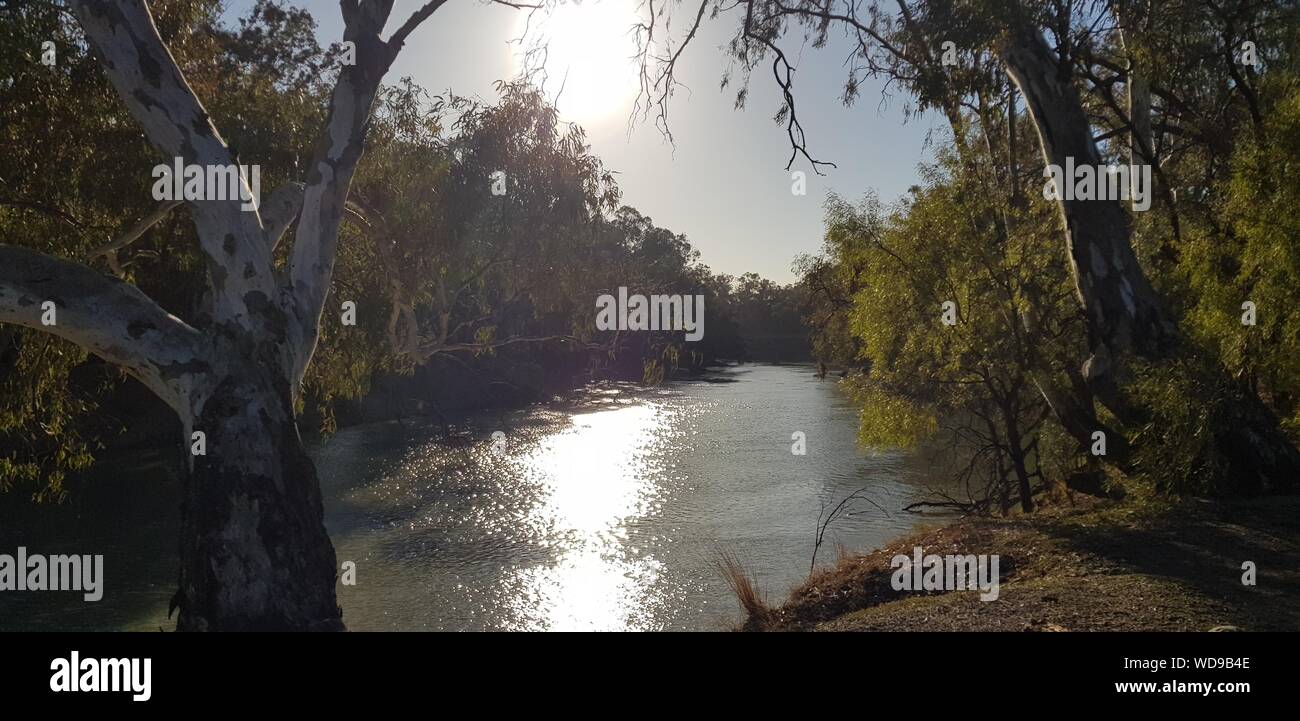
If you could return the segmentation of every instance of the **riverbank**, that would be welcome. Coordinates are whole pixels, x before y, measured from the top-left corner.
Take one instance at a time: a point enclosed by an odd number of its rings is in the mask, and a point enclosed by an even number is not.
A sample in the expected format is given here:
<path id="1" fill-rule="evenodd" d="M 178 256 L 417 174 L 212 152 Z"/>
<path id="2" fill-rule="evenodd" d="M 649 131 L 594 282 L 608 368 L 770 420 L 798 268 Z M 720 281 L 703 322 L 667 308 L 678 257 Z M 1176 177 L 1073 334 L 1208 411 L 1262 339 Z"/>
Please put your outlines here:
<path id="1" fill-rule="evenodd" d="M 871 553 L 844 557 L 794 589 L 782 606 L 769 609 L 752 606 L 743 630 L 893 631 L 1119 631 L 1300 630 L 1300 497 L 1269 497 L 1248 500 L 1210 501 L 1201 499 L 1105 501 L 1085 498 L 1028 517 L 963 520 L 939 529 L 924 530 L 898 539 Z M 911 555 L 917 545 L 927 554 L 999 554 L 1001 585 L 997 601 L 981 602 L 978 591 L 915 593 L 892 590 L 890 560 L 897 554 Z M 1254 562 L 1257 573 L 1254 586 L 1243 584 L 1243 562 Z"/>

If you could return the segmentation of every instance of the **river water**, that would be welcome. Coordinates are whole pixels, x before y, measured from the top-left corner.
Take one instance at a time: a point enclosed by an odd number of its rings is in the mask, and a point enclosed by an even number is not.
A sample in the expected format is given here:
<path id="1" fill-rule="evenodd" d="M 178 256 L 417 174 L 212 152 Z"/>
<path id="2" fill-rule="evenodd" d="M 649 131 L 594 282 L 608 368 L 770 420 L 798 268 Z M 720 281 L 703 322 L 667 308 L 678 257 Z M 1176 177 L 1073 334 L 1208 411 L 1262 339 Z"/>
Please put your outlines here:
<path id="1" fill-rule="evenodd" d="M 819 514 L 862 487 L 879 508 L 864 502 L 830 528 L 818 562 L 832 562 L 836 544 L 866 551 L 914 528 L 917 519 L 899 509 L 923 495 L 921 465 L 905 453 L 868 454 L 855 445 L 857 411 L 831 379 L 818 380 L 810 367 L 745 365 L 697 379 L 647 389 L 629 385 L 591 389 L 581 400 L 457 420 L 451 442 L 426 423 L 374 424 L 346 429 L 312 449 L 322 478 L 327 524 L 341 563 L 355 563 L 355 585 L 338 586 L 346 624 L 354 630 L 716 630 L 736 623 L 740 612 L 716 566 L 720 553 L 734 553 L 773 602 L 778 601 L 808 573 Z M 18 544 L 47 553 L 105 553 L 106 590 L 102 601 L 87 604 L 73 593 L 0 593 L 0 628 L 171 628 L 165 610 L 175 581 L 175 486 L 140 472 L 138 482 L 83 496 L 65 507 L 0 512 L 0 553 L 13 553 Z M 792 453 L 796 431 L 806 437 L 806 454 Z"/>

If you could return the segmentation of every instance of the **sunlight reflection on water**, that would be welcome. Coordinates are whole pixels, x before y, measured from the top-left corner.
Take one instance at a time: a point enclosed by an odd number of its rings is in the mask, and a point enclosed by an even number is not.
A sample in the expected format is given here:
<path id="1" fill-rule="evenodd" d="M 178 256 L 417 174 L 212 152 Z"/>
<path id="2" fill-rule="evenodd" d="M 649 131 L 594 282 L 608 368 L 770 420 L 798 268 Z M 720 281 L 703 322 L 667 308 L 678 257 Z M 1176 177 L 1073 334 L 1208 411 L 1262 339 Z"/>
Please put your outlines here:
<path id="1" fill-rule="evenodd" d="M 806 575 L 818 512 L 865 485 L 879 504 L 896 510 L 917 497 L 901 454 L 864 455 L 856 445 L 857 410 L 831 382 L 821 382 L 805 367 L 745 366 L 707 379 L 648 389 L 627 386 L 592 390 L 582 409 L 546 408 L 479 414 L 458 425 L 464 432 L 461 442 L 443 443 L 428 426 L 383 424 L 346 429 L 313 453 L 321 472 L 328 526 L 340 560 L 356 560 L 359 580 L 355 587 L 338 587 L 345 621 L 353 629 L 697 630 L 725 628 L 737 618 L 737 605 L 715 565 L 720 551 L 736 552 L 771 599 L 777 600 Z M 913 527 L 914 518 L 865 508 L 833 529 L 829 542 L 866 551 Z M 807 431 L 808 455 L 791 454 L 791 431 Z M 492 432 L 504 428 L 505 447 L 492 447 Z"/>
<path id="2" fill-rule="evenodd" d="M 637 549 L 625 547 L 626 532 L 623 525 L 628 518 L 647 515 L 661 491 L 655 460 L 663 451 L 667 411 L 654 403 L 575 416 L 572 427 L 543 441 L 525 459 L 528 474 L 543 490 L 529 520 L 533 528 L 558 534 L 565 541 L 556 565 L 515 571 L 521 592 L 512 610 L 520 622 L 513 627 L 534 630 L 643 630 L 651 627 L 641 608 L 651 599 L 661 563 L 649 555 L 637 555 Z"/>
<path id="3" fill-rule="evenodd" d="M 507 411 L 486 411 L 455 421 L 456 438 L 443 441 L 438 424 L 415 420 L 350 427 L 309 449 L 320 473 L 326 521 L 339 561 L 356 563 L 356 585 L 337 587 L 346 625 L 353 630 L 717 630 L 738 620 L 737 602 L 715 566 L 721 551 L 735 552 L 769 600 L 778 602 L 808 574 L 812 540 L 819 513 L 864 486 L 885 511 L 867 505 L 832 528 L 821 560 L 830 561 L 836 544 L 868 551 L 915 527 L 916 518 L 898 509 L 924 495 L 926 464 L 901 453 L 864 454 L 856 445 L 857 409 L 832 381 L 821 381 L 805 366 L 746 366 L 655 388 L 624 386 L 589 389 L 576 408 L 564 403 Z M 80 553 L 88 539 L 109 543 L 115 578 L 101 603 L 9 608 L 25 627 L 151 630 L 173 627 L 166 610 L 175 586 L 176 497 L 163 480 L 106 486 L 100 504 L 119 513 L 85 513 L 75 504 L 0 524 L 0 539 Z M 791 454 L 793 431 L 807 433 L 807 455 Z M 492 444 L 495 431 L 503 431 L 504 446 Z"/>
<path id="4" fill-rule="evenodd" d="M 867 506 L 832 529 L 822 560 L 830 560 L 835 544 L 866 551 L 914 528 L 917 519 L 897 510 L 925 492 L 910 479 L 917 471 L 904 453 L 865 454 L 856 446 L 857 409 L 837 387 L 803 366 L 745 366 L 654 388 L 620 385 L 588 389 L 576 406 L 562 402 L 509 411 L 485 411 L 455 420 L 455 437 L 444 441 L 439 424 L 417 420 L 350 427 L 310 449 L 321 479 L 326 523 L 340 563 L 355 562 L 356 584 L 337 586 L 345 622 L 352 630 L 718 630 L 736 623 L 737 603 L 715 565 L 721 552 L 735 552 L 768 599 L 778 603 L 807 574 L 818 513 L 863 486 L 888 513 Z M 175 586 L 176 498 L 163 481 L 114 485 L 105 489 L 118 514 L 82 514 L 74 504 L 58 513 L 13 519 L 0 529 L 25 540 L 81 548 L 86 538 L 111 539 L 118 585 L 101 603 L 54 606 L 34 622 L 34 609 L 21 609 L 27 626 L 146 630 L 172 627 L 166 611 Z M 807 432 L 808 454 L 791 454 L 791 432 Z M 504 446 L 492 444 L 495 431 L 503 432 Z"/>

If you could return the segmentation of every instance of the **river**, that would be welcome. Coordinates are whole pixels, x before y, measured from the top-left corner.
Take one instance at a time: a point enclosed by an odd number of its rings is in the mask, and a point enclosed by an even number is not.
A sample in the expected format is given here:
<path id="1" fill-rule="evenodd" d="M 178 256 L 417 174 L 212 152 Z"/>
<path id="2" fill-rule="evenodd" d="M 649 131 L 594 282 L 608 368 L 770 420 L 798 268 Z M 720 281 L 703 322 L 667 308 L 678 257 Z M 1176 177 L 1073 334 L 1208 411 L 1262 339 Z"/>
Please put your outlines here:
<path id="1" fill-rule="evenodd" d="M 837 546 L 868 550 L 916 527 L 916 518 L 899 509 L 923 495 L 921 465 L 905 453 L 866 454 L 855 443 L 857 411 L 831 379 L 818 380 L 809 366 L 745 365 L 655 388 L 619 385 L 590 389 L 581 400 L 471 416 L 455 422 L 456 438 L 446 442 L 432 425 L 420 422 L 373 424 L 345 429 L 311 449 L 321 474 L 327 524 L 341 563 L 355 563 L 355 584 L 338 586 L 345 621 L 352 630 L 718 630 L 736 623 L 740 611 L 716 566 L 720 553 L 734 553 L 774 603 L 807 576 L 819 514 L 862 487 L 871 499 L 831 526 L 818 562 L 832 562 Z M 0 552 L 13 553 L 17 544 L 45 553 L 105 553 L 106 590 L 102 601 L 88 604 L 72 593 L 0 593 L 0 628 L 170 629 L 165 610 L 175 582 L 176 485 L 139 470 L 135 482 L 93 486 L 63 507 L 0 512 Z M 806 438 L 806 454 L 792 453 L 796 431 Z"/>

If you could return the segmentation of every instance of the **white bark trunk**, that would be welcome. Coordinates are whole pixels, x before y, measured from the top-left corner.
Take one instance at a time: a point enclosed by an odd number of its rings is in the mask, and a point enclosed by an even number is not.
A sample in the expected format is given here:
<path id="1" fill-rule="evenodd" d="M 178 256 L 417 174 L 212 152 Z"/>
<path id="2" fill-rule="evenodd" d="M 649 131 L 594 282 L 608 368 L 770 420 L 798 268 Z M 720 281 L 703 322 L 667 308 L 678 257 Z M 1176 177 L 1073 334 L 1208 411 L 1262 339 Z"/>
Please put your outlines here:
<path id="1" fill-rule="evenodd" d="M 71 4 L 105 71 L 129 111 L 167 161 L 180 156 L 186 165 L 227 166 L 235 164 L 231 153 L 161 39 L 143 0 L 112 2 L 76 0 Z M 212 315 L 215 322 L 237 324 L 249 330 L 260 330 L 266 319 L 253 319 L 275 294 L 268 247 L 257 211 L 242 211 L 238 198 L 223 201 L 206 200 L 189 203 L 209 272 L 213 294 Z"/>
<path id="2" fill-rule="evenodd" d="M 301 201 L 300 215 L 288 270 L 293 354 L 290 376 L 295 388 L 302 379 L 319 337 L 319 324 L 333 269 L 339 229 L 350 184 L 361 155 L 372 106 L 382 78 L 395 56 L 391 48 L 377 37 L 382 24 L 375 27 L 350 27 L 344 36 L 357 45 L 357 65 L 344 69 L 334 90 L 320 156 L 313 161 Z"/>
<path id="3" fill-rule="evenodd" d="M 1157 168 L 1158 158 L 1154 151 L 1151 118 L 1151 89 L 1145 72 L 1139 65 L 1135 56 L 1136 50 L 1133 45 L 1133 30 L 1126 31 L 1121 28 L 1119 35 L 1126 57 L 1126 65 L 1127 111 L 1132 128 L 1129 137 L 1129 149 L 1128 156 L 1130 165 L 1135 166 L 1146 164 L 1152 165 L 1153 176 L 1158 176 Z M 1120 16 L 1121 22 L 1136 23 L 1139 19 L 1137 13 L 1127 17 Z M 1131 176 L 1134 186 L 1132 190 L 1136 190 L 1137 174 Z M 1135 203 L 1138 194 L 1132 193 Z"/>
<path id="4" fill-rule="evenodd" d="M 175 599 L 181 629 L 341 629 L 342 623 L 334 592 L 334 551 L 325 532 L 318 481 L 298 436 L 293 410 L 299 383 L 315 347 L 322 307 L 331 280 L 341 213 L 363 145 L 371 107 L 381 80 L 408 34 L 443 2 L 425 4 L 387 43 L 379 38 L 392 7 L 392 0 L 341 0 L 346 39 L 357 44 L 357 65 L 343 69 L 331 101 L 322 154 L 313 164 L 305 187 L 293 183 L 275 192 L 265 214 L 241 210 L 239 199 L 189 201 L 212 290 L 198 314 L 200 331 L 166 312 L 136 288 L 84 266 L 19 248 L 0 245 L 0 320 L 60 335 L 128 371 L 176 410 L 186 430 L 202 429 L 207 436 L 207 454 L 194 457 L 184 488 L 181 585 Z M 162 41 L 143 0 L 71 0 L 72 8 L 120 97 L 168 164 L 179 156 L 185 165 L 233 166 L 232 155 Z M 296 217 L 300 218 L 286 281 L 273 272 L 271 251 Z M 55 324 L 42 323 L 43 302 L 55 303 Z"/>
<path id="5" fill-rule="evenodd" d="M 1067 200 L 1063 192 L 1058 203 L 1065 229 L 1077 295 L 1086 312 L 1092 356 L 1085 365 L 1085 374 L 1105 401 L 1114 401 L 1112 369 L 1119 355 L 1132 351 L 1150 357 L 1161 355 L 1175 341 L 1177 333 L 1140 266 L 1130 244 L 1129 220 L 1118 200 Z M 1045 163 L 1064 168 L 1071 157 L 1074 165 L 1103 165 L 1069 69 L 1062 69 L 1039 31 L 1025 20 L 1011 29 L 1001 51 L 1003 61 L 1025 100 L 1037 129 Z"/>

